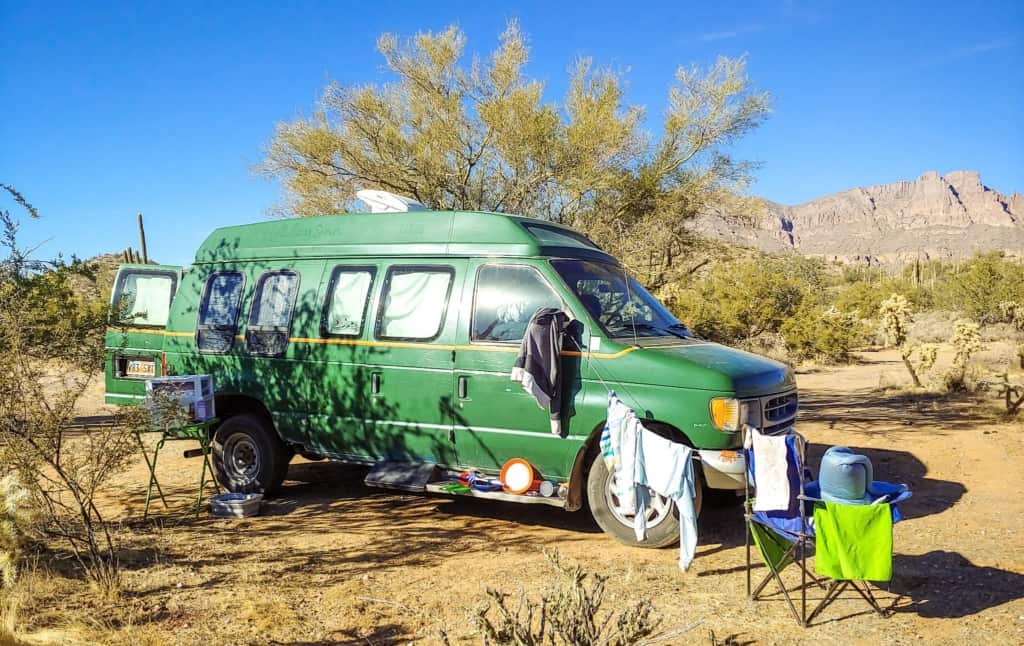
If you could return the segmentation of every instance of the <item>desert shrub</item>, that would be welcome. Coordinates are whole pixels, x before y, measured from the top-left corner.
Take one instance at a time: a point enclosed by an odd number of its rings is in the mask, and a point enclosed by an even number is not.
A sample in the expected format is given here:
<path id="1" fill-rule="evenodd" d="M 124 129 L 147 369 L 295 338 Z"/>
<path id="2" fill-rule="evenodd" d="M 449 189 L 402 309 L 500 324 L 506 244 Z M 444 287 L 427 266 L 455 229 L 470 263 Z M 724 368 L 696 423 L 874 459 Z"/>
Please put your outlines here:
<path id="1" fill-rule="evenodd" d="M 473 623 L 482 634 L 484 644 L 527 646 L 630 646 L 636 644 L 656 630 L 660 622 L 655 616 L 655 610 L 648 598 L 616 612 L 612 610 L 602 617 L 601 608 L 605 600 L 605 584 L 608 577 L 587 573 L 579 566 L 563 565 L 557 551 L 546 551 L 545 554 L 556 575 L 539 601 L 531 601 L 522 591 L 514 605 L 510 600 L 513 595 L 488 587 L 486 593 L 490 599 L 487 605 L 477 610 L 473 617 Z M 497 616 L 493 618 L 489 615 L 493 609 Z"/>
<path id="2" fill-rule="evenodd" d="M 1016 331 L 1024 331 L 1024 305 L 1014 301 L 1004 301 L 997 304 L 998 316 L 998 322 L 1010 324 Z M 1020 280 L 1024 280 L 1023 276 Z"/>
<path id="3" fill-rule="evenodd" d="M 765 258 L 724 263 L 714 268 L 706 278 L 678 290 L 666 303 L 678 317 L 703 336 L 715 341 L 731 344 L 748 343 L 764 333 L 777 333 L 785 321 L 795 314 L 807 290 L 798 275 L 792 275 L 784 271 L 784 262 L 775 259 Z"/>
<path id="4" fill-rule="evenodd" d="M 943 284 L 936 288 L 937 305 L 960 311 L 966 316 L 980 323 L 996 322 L 1001 319 L 1000 303 L 1024 303 L 1024 263 L 1009 258 L 1000 252 L 993 252 L 976 256 L 962 264 Z"/>
<path id="5" fill-rule="evenodd" d="M 106 310 L 76 295 L 71 286 L 71 277 L 90 281 L 91 270 L 80 263 L 65 264 L 60 261 L 37 261 L 17 245 L 18 221 L 7 211 L 0 211 L 0 224 L 3 228 L 0 244 L 7 252 L 7 259 L 0 259 L 0 478 L 16 474 L 39 515 L 37 526 L 43 536 L 64 542 L 87 577 L 105 593 L 116 591 L 119 581 L 117 553 L 112 533 L 94 501 L 111 474 L 124 466 L 136 450 L 127 419 L 80 438 L 69 437 L 77 403 L 103 366 Z M 37 215 L 24 199 L 8 187 L 4 187 L 33 217 Z"/>
<path id="6" fill-rule="evenodd" d="M 860 321 L 854 314 L 844 313 L 834 307 L 826 308 L 811 304 L 805 301 L 793 316 L 786 320 L 780 328 L 791 358 L 798 360 L 813 359 L 831 363 L 847 361 L 852 348 L 864 339 L 863 329 Z"/>
<path id="7" fill-rule="evenodd" d="M 871 284 L 858 281 L 840 288 L 835 298 L 835 307 L 842 312 L 858 315 L 863 318 L 870 319 L 876 317 L 880 306 L 885 297 L 886 292 Z"/>

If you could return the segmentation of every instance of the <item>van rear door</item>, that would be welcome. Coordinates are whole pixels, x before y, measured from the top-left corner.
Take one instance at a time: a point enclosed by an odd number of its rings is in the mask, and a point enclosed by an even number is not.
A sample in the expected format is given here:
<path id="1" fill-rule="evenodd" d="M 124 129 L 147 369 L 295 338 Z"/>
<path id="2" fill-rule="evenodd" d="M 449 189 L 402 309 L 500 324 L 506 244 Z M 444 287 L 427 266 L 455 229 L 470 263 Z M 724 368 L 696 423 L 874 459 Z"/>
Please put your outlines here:
<path id="1" fill-rule="evenodd" d="M 105 367 L 106 403 L 121 405 L 138 403 L 145 397 L 145 379 L 164 375 L 161 359 L 165 329 L 173 299 L 181 280 L 182 268 L 178 266 L 139 264 L 124 264 L 119 267 L 111 295 L 111 309 L 106 337 L 106 356 Z"/>

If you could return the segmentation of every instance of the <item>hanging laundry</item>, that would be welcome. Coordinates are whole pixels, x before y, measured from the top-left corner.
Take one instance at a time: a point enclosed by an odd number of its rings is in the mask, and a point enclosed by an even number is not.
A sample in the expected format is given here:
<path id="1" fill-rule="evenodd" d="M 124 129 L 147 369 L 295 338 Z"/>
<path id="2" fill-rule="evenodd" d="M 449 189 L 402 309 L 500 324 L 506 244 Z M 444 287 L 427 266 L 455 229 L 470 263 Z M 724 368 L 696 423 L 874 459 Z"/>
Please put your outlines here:
<path id="1" fill-rule="evenodd" d="M 646 536 L 646 514 L 649 501 L 649 489 L 672 500 L 679 511 L 680 546 L 679 565 L 681 570 L 686 571 L 694 558 L 697 541 L 697 522 L 694 504 L 695 492 L 695 475 L 692 462 L 692 450 L 685 445 L 668 440 L 640 426 L 637 420 L 635 472 L 636 494 L 636 512 L 634 520 L 634 529 L 637 540 L 644 540 Z"/>
<path id="2" fill-rule="evenodd" d="M 754 501 L 754 511 L 775 511 L 788 509 L 791 503 L 790 486 L 794 468 L 787 460 L 787 435 L 764 435 L 755 428 L 749 426 L 746 441 L 754 451 L 754 481 L 756 488 L 756 497 Z"/>
<path id="3" fill-rule="evenodd" d="M 627 413 L 621 423 L 621 434 L 618 447 L 614 485 L 615 495 L 619 502 L 619 509 L 622 514 L 629 515 L 636 513 L 637 500 L 640 493 L 635 485 L 639 435 L 642 426 L 631 409 L 627 409 Z"/>
<path id="4" fill-rule="evenodd" d="M 614 391 L 609 391 L 606 420 L 599 442 L 599 446 L 606 465 L 610 470 L 614 469 L 617 463 L 617 456 L 620 451 L 623 421 L 633 412 L 617 396 Z"/>
<path id="5" fill-rule="evenodd" d="M 563 335 L 570 319 L 563 311 L 553 308 L 541 308 L 530 319 L 511 373 L 511 379 L 522 384 L 523 388 L 533 397 L 540 407 L 550 411 L 551 434 L 560 435 L 562 406 L 561 395 L 561 373 L 560 369 Z"/>
<path id="6" fill-rule="evenodd" d="M 605 428 L 602 432 L 602 439 L 599 443 L 605 463 L 613 474 L 613 489 L 622 513 L 631 514 L 635 512 L 636 493 L 634 482 L 634 470 L 636 447 L 636 438 L 640 425 L 632 409 L 625 405 L 617 396 L 614 391 L 610 391 Z"/>

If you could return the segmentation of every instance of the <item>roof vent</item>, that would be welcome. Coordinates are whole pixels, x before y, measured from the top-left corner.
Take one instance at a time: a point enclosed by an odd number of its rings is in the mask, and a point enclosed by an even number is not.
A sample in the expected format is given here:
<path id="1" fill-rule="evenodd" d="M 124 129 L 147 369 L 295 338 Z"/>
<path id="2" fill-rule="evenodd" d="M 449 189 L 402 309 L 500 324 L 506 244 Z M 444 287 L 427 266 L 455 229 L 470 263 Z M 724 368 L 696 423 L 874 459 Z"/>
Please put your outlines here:
<path id="1" fill-rule="evenodd" d="M 413 211 L 423 211 L 428 210 L 424 205 L 410 198 L 379 190 L 364 189 L 356 192 L 356 197 L 370 208 L 370 213 L 393 213 Z"/>

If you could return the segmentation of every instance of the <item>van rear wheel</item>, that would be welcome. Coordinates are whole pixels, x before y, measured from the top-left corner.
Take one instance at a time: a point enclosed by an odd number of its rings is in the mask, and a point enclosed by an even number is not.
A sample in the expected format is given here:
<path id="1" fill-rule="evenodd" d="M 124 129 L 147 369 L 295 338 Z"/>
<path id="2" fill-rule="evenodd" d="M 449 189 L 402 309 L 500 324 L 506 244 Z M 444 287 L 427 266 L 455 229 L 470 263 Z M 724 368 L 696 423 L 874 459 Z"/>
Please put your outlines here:
<path id="1" fill-rule="evenodd" d="M 647 511 L 647 535 L 645 540 L 637 541 L 634 531 L 634 514 L 617 498 L 614 474 L 607 467 L 599 452 L 593 458 L 587 481 L 587 498 L 591 514 L 602 530 L 626 545 L 650 548 L 661 548 L 677 544 L 679 540 L 679 520 L 678 511 L 672 500 L 651 491 L 651 503 Z M 700 514 L 703 493 L 700 476 L 695 481 L 695 513 Z"/>
<path id="2" fill-rule="evenodd" d="M 234 493 L 252 493 L 257 492 L 271 494 L 279 488 L 286 475 L 292 452 L 281 440 L 269 421 L 260 416 L 249 414 L 231 416 L 217 429 L 212 445 L 213 465 L 218 482 L 228 491 Z"/>

